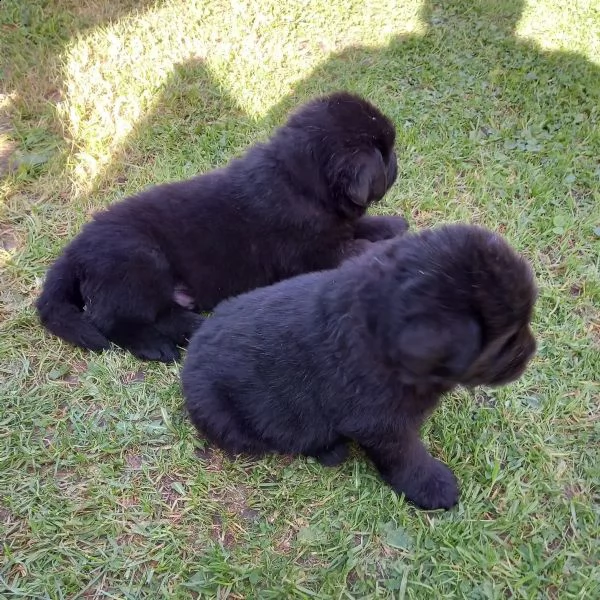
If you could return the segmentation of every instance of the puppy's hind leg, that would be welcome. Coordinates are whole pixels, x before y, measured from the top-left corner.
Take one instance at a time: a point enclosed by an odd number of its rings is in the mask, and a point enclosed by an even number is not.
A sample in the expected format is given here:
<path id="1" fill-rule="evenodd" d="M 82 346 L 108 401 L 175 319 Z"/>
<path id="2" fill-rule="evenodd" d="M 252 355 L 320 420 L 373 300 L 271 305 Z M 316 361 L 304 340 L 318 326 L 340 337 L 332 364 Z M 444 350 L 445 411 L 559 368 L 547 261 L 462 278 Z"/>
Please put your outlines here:
<path id="1" fill-rule="evenodd" d="M 87 307 L 89 317 L 108 339 L 143 360 L 154 360 L 170 362 L 179 358 L 177 342 L 157 326 L 157 319 L 176 305 L 173 300 L 173 291 L 175 284 L 165 257 L 155 248 L 144 246 L 145 240 L 140 240 L 138 249 L 123 257 L 121 261 L 113 260 L 110 273 L 105 273 L 103 279 L 96 278 L 88 283 L 89 289 L 82 290 L 84 297 L 94 299 Z"/>
<path id="2" fill-rule="evenodd" d="M 138 358 L 145 360 L 168 362 L 177 361 L 180 357 L 180 353 L 175 342 L 169 337 L 161 332 L 154 324 L 143 321 L 120 319 L 115 327 L 111 330 L 110 337 L 117 345 L 129 351 Z"/>
<path id="3" fill-rule="evenodd" d="M 154 324 L 156 310 L 150 297 L 146 305 L 132 303 L 124 310 L 122 305 L 115 302 L 117 295 L 110 297 L 100 298 L 96 305 L 89 311 L 91 320 L 104 334 L 107 338 L 120 347 L 130 352 L 135 356 L 143 360 L 154 360 L 168 362 L 178 359 L 180 355 L 176 343 L 158 329 Z"/>

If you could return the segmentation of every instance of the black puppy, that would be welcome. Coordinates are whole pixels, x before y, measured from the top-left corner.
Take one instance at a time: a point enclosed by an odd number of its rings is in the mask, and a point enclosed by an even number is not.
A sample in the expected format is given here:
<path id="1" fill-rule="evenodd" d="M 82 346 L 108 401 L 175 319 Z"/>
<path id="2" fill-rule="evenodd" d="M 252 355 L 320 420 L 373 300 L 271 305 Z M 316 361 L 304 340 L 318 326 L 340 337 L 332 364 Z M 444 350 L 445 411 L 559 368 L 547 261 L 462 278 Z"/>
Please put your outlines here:
<path id="1" fill-rule="evenodd" d="M 428 453 L 419 437 L 419 427 L 444 394 L 456 386 L 501 385 L 520 377 L 536 348 L 529 324 L 537 292 L 529 265 L 498 235 L 476 226 L 452 225 L 390 240 L 334 270 L 300 276 L 222 303 L 192 338 L 181 378 L 188 411 L 195 426 L 211 441 L 231 453 L 299 453 L 315 457 L 329 466 L 345 460 L 348 440 L 355 440 L 375 463 L 385 481 L 418 506 L 429 509 L 452 507 L 458 500 L 458 487 L 451 471 Z"/>
<path id="2" fill-rule="evenodd" d="M 142 358 L 169 361 L 178 357 L 177 345 L 183 345 L 202 319 L 188 308 L 206 312 L 225 298 L 299 274 L 337 266 L 344 259 L 362 252 L 369 243 L 404 233 L 408 227 L 402 217 L 364 217 L 368 205 L 382 197 L 396 179 L 395 130 L 389 119 L 367 101 L 344 92 L 309 102 L 289 118 L 267 143 L 258 145 L 225 167 L 186 181 L 158 186 L 106 209 L 87 224 L 50 269 L 37 307 L 42 322 L 48 330 L 69 342 L 93 350 L 107 349 L 111 341 Z"/>

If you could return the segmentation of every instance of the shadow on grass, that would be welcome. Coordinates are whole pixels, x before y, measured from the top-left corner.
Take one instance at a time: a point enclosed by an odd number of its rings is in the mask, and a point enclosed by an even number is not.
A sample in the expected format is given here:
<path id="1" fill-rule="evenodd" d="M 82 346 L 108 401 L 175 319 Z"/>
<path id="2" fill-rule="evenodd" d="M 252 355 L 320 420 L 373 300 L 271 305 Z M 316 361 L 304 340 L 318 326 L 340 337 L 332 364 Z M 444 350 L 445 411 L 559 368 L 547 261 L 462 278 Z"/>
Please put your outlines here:
<path id="1" fill-rule="evenodd" d="M 323 61 L 284 98 L 259 119 L 246 114 L 202 60 L 194 59 L 177 66 L 163 85 L 164 90 L 151 113 L 139 121 L 115 153 L 110 164 L 95 181 L 92 191 L 56 219 L 45 210 L 60 199 L 47 201 L 39 210 L 45 226 L 38 228 L 44 243 L 25 245 L 14 275 L 39 277 L 64 242 L 64 236 L 55 236 L 67 218 L 74 221 L 73 232 L 90 212 L 148 185 L 188 177 L 222 164 L 257 140 L 268 136 L 292 108 L 318 94 L 345 88 L 366 96 L 392 117 L 398 129 L 399 180 L 377 210 L 404 212 L 418 227 L 450 220 L 475 221 L 504 231 L 520 248 L 531 253 L 549 278 L 558 269 L 573 269 L 580 288 L 590 290 L 579 282 L 594 265 L 593 245 L 598 241 L 600 157 L 600 68 L 581 55 L 560 51 L 547 52 L 515 35 L 523 10 L 524 0 L 510 0 L 500 3 L 489 0 L 426 0 L 420 14 L 425 33 L 397 36 L 385 47 L 349 47 Z M 159 3 L 141 0 L 118 3 L 104 15 L 82 9 L 61 26 L 45 19 L 41 0 L 21 9 L 15 1 L 6 5 L 4 11 L 34 11 L 33 26 L 10 35 L 40 37 L 49 26 L 63 33 L 45 57 L 36 50 L 18 60 L 40 59 L 14 86 L 24 94 L 39 73 L 56 66 L 57 57 L 70 38 L 86 27 L 115 21 L 132 10 L 139 11 Z M 597 284 L 592 293 L 599 295 Z"/>

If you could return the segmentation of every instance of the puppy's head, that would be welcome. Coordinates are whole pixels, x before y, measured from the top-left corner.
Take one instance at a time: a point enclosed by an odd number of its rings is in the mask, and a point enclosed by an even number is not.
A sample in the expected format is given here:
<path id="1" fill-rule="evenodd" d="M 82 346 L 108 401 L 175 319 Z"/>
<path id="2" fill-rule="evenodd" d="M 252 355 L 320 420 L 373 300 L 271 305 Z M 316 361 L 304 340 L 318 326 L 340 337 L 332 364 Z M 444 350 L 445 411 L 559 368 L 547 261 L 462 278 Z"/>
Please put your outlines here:
<path id="1" fill-rule="evenodd" d="M 532 271 L 525 259 L 516 253 L 501 236 L 483 228 L 465 225 L 451 225 L 408 236 L 390 243 L 385 250 L 366 259 L 374 285 L 369 285 L 370 327 L 387 360 L 401 368 L 408 380 L 436 382 L 449 385 L 502 385 L 519 377 L 534 354 L 536 346 L 530 325 L 537 292 Z"/>
<path id="2" fill-rule="evenodd" d="M 380 200 L 392 185 L 397 177 L 397 159 L 394 150 L 395 130 L 391 121 L 374 106 L 360 97 L 344 92 L 340 92 L 314 100 L 303 106 L 291 116 L 283 129 L 293 141 L 296 147 L 300 148 L 310 156 L 314 167 L 322 177 L 327 198 L 333 208 L 347 215 L 363 214 L 370 203 Z"/>

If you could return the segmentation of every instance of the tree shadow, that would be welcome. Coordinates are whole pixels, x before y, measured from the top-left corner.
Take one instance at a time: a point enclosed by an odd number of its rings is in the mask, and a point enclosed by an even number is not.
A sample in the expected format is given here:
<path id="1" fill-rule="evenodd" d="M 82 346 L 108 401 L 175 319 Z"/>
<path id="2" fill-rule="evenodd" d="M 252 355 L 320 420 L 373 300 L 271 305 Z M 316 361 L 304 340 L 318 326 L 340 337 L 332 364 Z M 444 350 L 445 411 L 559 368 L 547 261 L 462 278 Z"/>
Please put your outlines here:
<path id="1" fill-rule="evenodd" d="M 110 163 L 96 181 L 92 195 L 97 201 L 92 202 L 92 206 L 104 205 L 146 186 L 161 182 L 187 178 L 209 170 L 226 162 L 257 139 L 259 124 L 245 113 L 227 91 L 216 80 L 203 59 L 194 59 L 176 65 L 163 86 L 164 90 L 156 104 L 156 108 L 135 124 L 131 133 L 117 148 Z"/>

